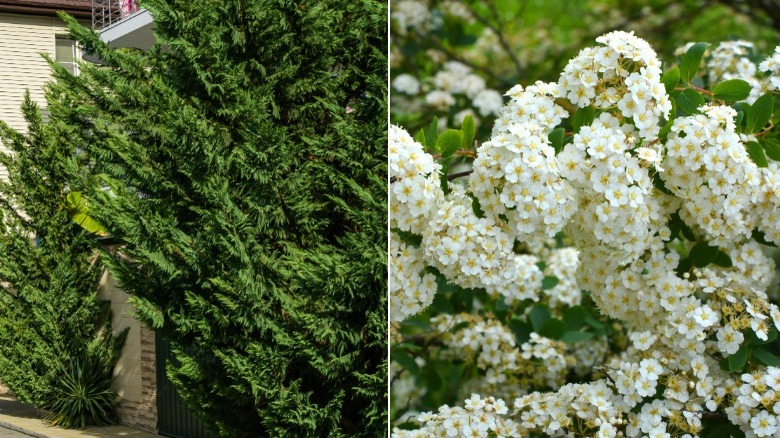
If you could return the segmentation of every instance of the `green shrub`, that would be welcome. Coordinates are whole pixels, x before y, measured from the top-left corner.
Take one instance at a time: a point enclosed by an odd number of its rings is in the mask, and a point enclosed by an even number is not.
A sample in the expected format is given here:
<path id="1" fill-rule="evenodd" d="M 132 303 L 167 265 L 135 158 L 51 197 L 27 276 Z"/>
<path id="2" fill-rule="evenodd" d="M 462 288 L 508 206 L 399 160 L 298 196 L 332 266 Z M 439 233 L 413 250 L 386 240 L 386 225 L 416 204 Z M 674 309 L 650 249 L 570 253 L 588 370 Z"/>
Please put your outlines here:
<path id="1" fill-rule="evenodd" d="M 155 18 L 157 41 L 164 46 L 145 52 L 109 49 L 93 32 L 70 20 L 70 31 L 85 49 L 101 58 L 105 66 L 84 65 L 76 79 L 58 67 L 59 84 L 48 96 L 52 121 L 69 126 L 68 139 L 82 150 L 91 174 L 80 173 L 73 184 L 91 202 L 90 214 L 120 242 L 120 249 L 107 264 L 137 306 L 139 317 L 170 342 L 176 360 L 168 364 L 168 375 L 187 405 L 212 429 L 228 437 L 285 436 L 384 436 L 386 432 L 387 337 L 386 304 L 386 47 L 386 3 L 373 0 L 322 0 L 303 2 L 268 0 L 212 2 L 151 0 L 145 3 Z"/>
<path id="2" fill-rule="evenodd" d="M 114 394 L 102 394 L 102 390 L 109 388 L 113 367 L 123 344 L 126 332 L 117 337 L 112 336 L 109 307 L 97 299 L 99 277 L 104 268 L 90 236 L 72 221 L 66 207 L 68 190 L 66 166 L 75 153 L 75 145 L 62 135 L 57 124 L 43 124 L 40 112 L 27 95 L 22 110 L 29 125 L 27 134 L 22 135 L 0 121 L 0 140 L 12 153 L 0 153 L 0 163 L 8 169 L 9 181 L 0 181 L 0 317 L 0 380 L 12 390 L 20 400 L 40 408 L 52 410 L 56 423 L 67 427 L 82 426 L 88 423 L 106 424 L 114 419 Z M 82 396 L 90 398 L 89 409 L 74 410 L 64 399 L 66 393 L 99 381 L 104 383 L 99 387 L 91 387 Z"/>

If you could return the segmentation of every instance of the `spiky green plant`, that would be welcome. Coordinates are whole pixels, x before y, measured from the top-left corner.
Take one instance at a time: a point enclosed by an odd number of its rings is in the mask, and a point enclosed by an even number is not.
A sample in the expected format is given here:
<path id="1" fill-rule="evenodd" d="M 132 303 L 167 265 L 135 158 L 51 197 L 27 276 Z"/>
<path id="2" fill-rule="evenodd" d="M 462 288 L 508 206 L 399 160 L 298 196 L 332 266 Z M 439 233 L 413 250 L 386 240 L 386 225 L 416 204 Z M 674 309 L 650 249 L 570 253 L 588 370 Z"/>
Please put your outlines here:
<path id="1" fill-rule="evenodd" d="M 50 393 L 46 405 L 51 412 L 49 416 L 52 426 L 59 426 L 67 428 L 84 428 L 91 424 L 102 426 L 116 423 L 116 414 L 115 410 L 118 401 L 116 393 L 111 389 L 111 373 L 106 370 L 99 361 L 87 356 L 69 360 L 68 364 L 58 370 L 58 379 L 55 386 Z"/>

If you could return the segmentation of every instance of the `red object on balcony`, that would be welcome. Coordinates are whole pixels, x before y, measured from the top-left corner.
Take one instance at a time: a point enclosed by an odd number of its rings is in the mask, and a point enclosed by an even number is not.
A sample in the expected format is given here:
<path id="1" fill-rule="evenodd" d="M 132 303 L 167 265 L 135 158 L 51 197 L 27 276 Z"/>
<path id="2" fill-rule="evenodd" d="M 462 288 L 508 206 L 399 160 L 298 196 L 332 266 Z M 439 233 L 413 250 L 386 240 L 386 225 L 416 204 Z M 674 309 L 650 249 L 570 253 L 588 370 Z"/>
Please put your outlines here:
<path id="1" fill-rule="evenodd" d="M 120 11 L 121 17 L 125 17 L 131 15 L 139 10 L 139 6 L 137 0 L 120 0 Z"/>

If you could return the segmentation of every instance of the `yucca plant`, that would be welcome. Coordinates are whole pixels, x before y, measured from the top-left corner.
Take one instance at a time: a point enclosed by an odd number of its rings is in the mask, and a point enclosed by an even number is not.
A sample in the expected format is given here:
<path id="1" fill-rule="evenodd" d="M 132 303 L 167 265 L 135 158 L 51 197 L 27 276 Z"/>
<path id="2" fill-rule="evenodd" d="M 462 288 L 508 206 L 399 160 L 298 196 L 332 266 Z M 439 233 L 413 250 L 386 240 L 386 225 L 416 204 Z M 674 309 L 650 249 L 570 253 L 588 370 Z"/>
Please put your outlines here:
<path id="1" fill-rule="evenodd" d="M 66 428 L 84 428 L 91 424 L 100 426 L 114 424 L 116 420 L 115 410 L 117 403 L 117 397 L 111 388 L 111 371 L 106 369 L 103 361 L 96 357 L 84 356 L 72 360 L 59 371 L 60 380 L 54 383 L 48 404 L 48 408 L 51 412 L 48 418 L 53 426 L 60 426 Z"/>

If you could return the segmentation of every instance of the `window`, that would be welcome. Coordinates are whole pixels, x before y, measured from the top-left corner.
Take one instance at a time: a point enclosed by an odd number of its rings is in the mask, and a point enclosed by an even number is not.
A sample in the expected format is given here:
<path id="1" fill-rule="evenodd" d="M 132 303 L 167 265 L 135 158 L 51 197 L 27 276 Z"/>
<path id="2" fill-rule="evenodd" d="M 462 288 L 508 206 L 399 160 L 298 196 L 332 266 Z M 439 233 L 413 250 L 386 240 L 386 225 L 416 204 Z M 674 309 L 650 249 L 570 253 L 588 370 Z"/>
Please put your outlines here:
<path id="1" fill-rule="evenodd" d="M 78 74 L 78 67 L 76 63 L 77 59 L 78 59 L 77 46 L 75 41 L 67 38 L 57 36 L 56 41 L 55 60 L 66 68 L 71 74 L 76 75 Z"/>

